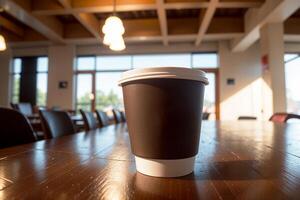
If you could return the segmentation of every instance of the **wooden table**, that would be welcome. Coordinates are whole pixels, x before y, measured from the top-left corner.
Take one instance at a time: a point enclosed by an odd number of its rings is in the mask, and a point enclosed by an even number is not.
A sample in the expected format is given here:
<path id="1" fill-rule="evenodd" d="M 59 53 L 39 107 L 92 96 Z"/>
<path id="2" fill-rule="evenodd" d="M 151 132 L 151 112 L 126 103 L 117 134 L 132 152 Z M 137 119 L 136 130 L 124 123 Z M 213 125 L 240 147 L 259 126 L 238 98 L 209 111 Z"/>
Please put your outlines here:
<path id="1" fill-rule="evenodd" d="M 0 150 L 0 193 L 1 199 L 188 199 L 231 199 L 235 198 L 244 199 L 299 199 L 300 195 L 300 124 L 275 124 L 268 122 L 203 122 L 203 129 L 200 144 L 200 151 L 196 160 L 194 173 L 181 178 L 153 178 L 136 172 L 133 156 L 130 150 L 128 133 L 126 125 L 122 124 L 115 126 L 111 126 L 98 130 L 25 145 Z"/>

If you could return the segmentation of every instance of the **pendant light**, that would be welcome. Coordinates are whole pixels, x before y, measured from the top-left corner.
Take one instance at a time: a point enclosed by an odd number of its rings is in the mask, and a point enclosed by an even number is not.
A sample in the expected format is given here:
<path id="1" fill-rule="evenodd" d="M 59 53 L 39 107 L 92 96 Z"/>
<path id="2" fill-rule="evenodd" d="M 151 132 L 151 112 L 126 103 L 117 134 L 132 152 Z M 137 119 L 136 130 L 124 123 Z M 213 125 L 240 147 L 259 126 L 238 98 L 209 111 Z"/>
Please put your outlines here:
<path id="1" fill-rule="evenodd" d="M 6 49 L 6 44 L 4 36 L 1 34 L 0 35 L 0 51 L 5 51 Z"/>
<path id="2" fill-rule="evenodd" d="M 125 28 L 124 28 L 122 20 L 118 17 L 116 15 L 116 0 L 114 0 L 113 3 L 113 15 L 107 18 L 103 27 L 102 26 L 102 31 L 104 34 L 103 44 L 109 46 L 110 49 L 114 51 L 121 51 L 125 49 L 126 48 L 125 43 L 123 37 L 124 32 L 125 34 Z"/>
<path id="3" fill-rule="evenodd" d="M 0 51 L 5 51 L 6 50 L 6 46 L 5 39 L 1 33 L 0 36 Z"/>

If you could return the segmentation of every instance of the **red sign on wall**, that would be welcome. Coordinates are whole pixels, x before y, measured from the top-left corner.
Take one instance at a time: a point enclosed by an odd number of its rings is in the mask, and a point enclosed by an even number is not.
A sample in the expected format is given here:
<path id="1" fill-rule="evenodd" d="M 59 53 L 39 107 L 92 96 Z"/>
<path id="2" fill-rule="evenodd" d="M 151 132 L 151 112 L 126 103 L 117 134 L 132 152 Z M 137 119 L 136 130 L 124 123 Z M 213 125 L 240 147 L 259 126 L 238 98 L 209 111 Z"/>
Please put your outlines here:
<path id="1" fill-rule="evenodd" d="M 268 71 L 269 69 L 269 64 L 268 55 L 267 54 L 263 56 L 262 56 L 261 60 L 262 68 L 263 71 Z"/>

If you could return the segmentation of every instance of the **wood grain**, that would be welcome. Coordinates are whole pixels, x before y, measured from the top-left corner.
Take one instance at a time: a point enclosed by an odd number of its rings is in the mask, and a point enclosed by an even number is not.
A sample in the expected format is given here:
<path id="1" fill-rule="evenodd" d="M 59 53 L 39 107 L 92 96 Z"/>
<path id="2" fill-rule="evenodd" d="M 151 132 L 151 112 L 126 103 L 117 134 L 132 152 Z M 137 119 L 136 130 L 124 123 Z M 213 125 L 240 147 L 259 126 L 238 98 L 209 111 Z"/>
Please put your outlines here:
<path id="1" fill-rule="evenodd" d="M 197 156 L 194 173 L 180 178 L 154 178 L 136 172 L 134 158 L 130 149 L 130 141 L 125 124 L 113 125 L 95 131 L 85 132 L 63 137 L 0 150 L 0 191 L 2 199 L 297 199 L 300 194 L 300 124 L 275 124 L 271 122 L 244 121 L 232 122 L 208 122 L 203 122 L 200 144 L 200 150 Z"/>

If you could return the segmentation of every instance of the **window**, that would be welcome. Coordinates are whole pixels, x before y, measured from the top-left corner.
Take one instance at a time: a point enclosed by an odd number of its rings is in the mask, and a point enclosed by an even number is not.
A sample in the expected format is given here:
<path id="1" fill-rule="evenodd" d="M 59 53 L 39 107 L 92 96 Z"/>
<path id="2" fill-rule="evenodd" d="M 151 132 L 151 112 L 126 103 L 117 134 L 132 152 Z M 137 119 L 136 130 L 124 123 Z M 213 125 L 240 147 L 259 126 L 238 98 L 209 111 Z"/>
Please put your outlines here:
<path id="1" fill-rule="evenodd" d="M 90 57 L 78 57 L 77 60 L 77 70 L 79 71 L 94 70 L 95 70 L 95 57 L 91 56 L 92 57 L 88 56 Z"/>
<path id="2" fill-rule="evenodd" d="M 37 105 L 42 106 L 46 106 L 47 92 L 48 74 L 48 58 L 46 57 L 41 57 L 37 58 L 37 83 L 36 87 L 37 89 L 37 94 L 36 99 Z"/>
<path id="3" fill-rule="evenodd" d="M 287 108 L 287 112 L 293 113 L 300 114 L 300 96 L 299 89 L 300 81 L 299 77 L 300 71 L 300 54 L 286 54 L 285 57 L 285 72 L 286 88 Z"/>
<path id="4" fill-rule="evenodd" d="M 218 57 L 216 53 L 199 53 L 195 54 L 192 54 L 192 67 L 195 68 L 217 68 L 218 66 Z"/>
<path id="5" fill-rule="evenodd" d="M 121 87 L 118 86 L 118 81 L 121 77 L 122 72 L 97 72 L 96 79 L 96 109 L 105 110 L 111 110 L 112 108 L 116 108 L 121 109 L 123 106 L 123 100 L 122 91 Z"/>
<path id="6" fill-rule="evenodd" d="M 123 102 L 122 89 L 118 85 L 118 81 L 121 77 L 122 73 L 128 70 L 136 68 L 169 66 L 182 67 L 201 69 L 207 72 L 207 76 L 209 80 L 210 84 L 205 90 L 204 111 L 211 113 L 211 118 L 215 120 L 216 104 L 216 82 L 217 78 L 216 74 L 218 66 L 218 55 L 215 53 L 185 53 L 181 54 L 160 54 L 138 55 L 132 55 L 94 56 L 83 56 L 77 58 L 77 70 L 76 72 L 77 76 L 76 109 L 92 110 L 96 109 L 108 111 L 114 108 L 123 109 Z"/>
<path id="7" fill-rule="evenodd" d="M 20 86 L 20 79 L 21 75 L 22 61 L 20 58 L 16 58 L 14 59 L 13 59 L 12 76 L 11 81 L 12 79 L 12 86 L 11 99 L 12 103 L 17 103 L 19 102 Z"/>
<path id="8" fill-rule="evenodd" d="M 36 105 L 42 106 L 46 106 L 47 89 L 48 75 L 48 58 L 46 57 L 30 57 L 31 60 L 33 60 L 33 66 L 29 66 L 31 70 L 29 74 L 33 74 L 36 78 L 36 85 L 34 84 L 29 86 L 25 84 L 27 89 L 29 87 L 31 91 L 34 91 L 33 94 L 35 94 L 35 90 L 36 90 L 36 95 L 33 99 L 31 103 L 37 102 L 36 103 Z M 12 73 L 11 82 L 12 80 L 11 102 L 14 103 L 18 103 L 20 100 L 20 90 L 22 86 L 21 83 L 22 72 L 26 66 L 26 62 L 25 58 L 15 58 L 13 60 Z M 29 58 L 27 57 L 26 57 L 27 60 Z"/>
<path id="9" fill-rule="evenodd" d="M 82 109 L 88 111 L 88 110 L 92 110 L 92 105 L 94 98 L 92 87 L 93 87 L 93 73 L 81 73 L 77 74 L 77 80 L 76 78 L 77 83 L 76 98 L 76 109 Z"/>
<path id="10" fill-rule="evenodd" d="M 96 69 L 99 70 L 103 71 L 120 70 L 126 70 L 131 69 L 131 63 L 132 57 L 130 56 L 100 56 L 96 58 Z"/>
<path id="11" fill-rule="evenodd" d="M 166 66 L 171 67 L 185 67 L 189 68 L 191 67 L 190 62 L 190 54 L 154 54 L 152 55 L 137 55 L 133 56 L 133 68 L 155 67 L 162 67 Z"/>
<path id="12" fill-rule="evenodd" d="M 215 73 L 209 72 L 211 73 L 206 73 L 206 77 L 208 78 L 209 83 L 210 84 L 205 87 L 204 101 L 203 104 L 203 112 L 209 113 L 210 116 L 208 117 L 211 119 L 216 119 L 216 73 Z"/>

